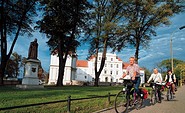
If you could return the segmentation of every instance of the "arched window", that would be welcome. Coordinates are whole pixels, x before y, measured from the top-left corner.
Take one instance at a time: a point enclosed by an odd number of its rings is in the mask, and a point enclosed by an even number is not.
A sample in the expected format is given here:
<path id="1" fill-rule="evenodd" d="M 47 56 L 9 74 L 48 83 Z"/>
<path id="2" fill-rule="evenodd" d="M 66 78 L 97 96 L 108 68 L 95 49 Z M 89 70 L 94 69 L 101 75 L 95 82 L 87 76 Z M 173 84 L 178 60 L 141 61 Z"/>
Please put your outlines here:
<path id="1" fill-rule="evenodd" d="M 105 77 L 105 82 L 108 82 L 108 77 Z"/>

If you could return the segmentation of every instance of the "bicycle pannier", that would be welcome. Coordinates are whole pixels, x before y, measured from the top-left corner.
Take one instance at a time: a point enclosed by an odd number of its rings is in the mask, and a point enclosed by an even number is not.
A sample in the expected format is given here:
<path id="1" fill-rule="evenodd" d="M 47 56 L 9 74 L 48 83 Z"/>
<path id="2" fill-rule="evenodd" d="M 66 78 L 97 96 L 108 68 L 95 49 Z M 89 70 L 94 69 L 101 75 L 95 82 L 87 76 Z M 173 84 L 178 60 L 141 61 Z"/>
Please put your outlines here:
<path id="1" fill-rule="evenodd" d="M 148 90 L 144 89 L 142 89 L 143 99 L 149 98 L 148 97 Z"/>

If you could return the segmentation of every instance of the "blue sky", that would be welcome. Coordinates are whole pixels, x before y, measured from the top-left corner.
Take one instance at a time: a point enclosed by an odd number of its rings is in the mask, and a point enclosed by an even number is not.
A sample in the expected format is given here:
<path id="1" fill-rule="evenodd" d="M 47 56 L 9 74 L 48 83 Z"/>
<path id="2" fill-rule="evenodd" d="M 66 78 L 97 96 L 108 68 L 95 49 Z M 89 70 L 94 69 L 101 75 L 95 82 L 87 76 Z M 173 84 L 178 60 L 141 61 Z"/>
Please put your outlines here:
<path id="1" fill-rule="evenodd" d="M 170 57 L 170 38 L 173 31 L 175 31 L 173 35 L 173 46 L 174 58 L 180 59 L 185 61 L 185 54 L 184 56 L 185 50 L 185 29 L 179 30 L 178 28 L 185 25 L 185 13 L 181 13 L 181 14 L 176 15 L 170 19 L 171 21 L 171 25 L 167 26 L 160 26 L 160 27 L 156 29 L 157 33 L 157 37 L 152 37 L 151 43 L 150 41 L 149 46 L 147 49 L 140 49 L 139 56 L 139 64 L 141 67 L 145 67 L 149 69 L 156 67 L 157 63 L 161 62 L 162 60 L 169 59 Z M 15 46 L 14 51 L 23 56 L 24 57 L 28 57 L 28 49 L 31 41 L 33 41 L 36 37 L 39 45 L 38 50 L 38 58 L 41 62 L 43 69 L 48 72 L 49 71 L 50 61 L 50 55 L 49 48 L 46 43 L 47 39 L 45 35 L 40 33 L 37 31 L 33 33 L 33 37 L 21 36 L 19 37 Z M 119 57 L 124 61 L 122 62 L 128 62 L 128 60 L 130 56 L 134 56 L 135 50 L 134 48 L 124 48 L 121 52 L 115 54 Z M 78 47 L 77 52 L 79 61 L 80 60 L 84 60 L 87 58 L 89 45 L 87 44 L 82 44 L 82 46 Z M 9 40 L 9 45 L 11 42 L 11 40 Z"/>

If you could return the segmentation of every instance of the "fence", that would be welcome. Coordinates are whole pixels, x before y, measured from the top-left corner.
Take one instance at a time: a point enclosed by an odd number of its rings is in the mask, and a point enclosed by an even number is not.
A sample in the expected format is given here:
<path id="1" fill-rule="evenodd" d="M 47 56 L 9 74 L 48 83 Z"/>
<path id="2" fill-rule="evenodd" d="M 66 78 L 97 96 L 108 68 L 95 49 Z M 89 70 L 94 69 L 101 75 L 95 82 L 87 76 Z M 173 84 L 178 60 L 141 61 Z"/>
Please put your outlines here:
<path id="1" fill-rule="evenodd" d="M 18 106 L 14 106 L 10 107 L 0 108 L 0 112 L 2 110 L 7 110 L 19 108 L 28 107 L 42 105 L 48 104 L 52 104 L 62 102 L 67 102 L 67 112 L 70 113 L 71 109 L 71 101 L 80 100 L 84 100 L 96 98 L 108 98 L 108 102 L 110 103 L 110 97 L 112 96 L 116 96 L 116 94 L 112 94 L 108 93 L 108 95 L 102 96 L 96 96 L 85 98 L 81 98 L 71 99 L 71 96 L 68 96 L 68 99 L 64 100 L 61 100 L 49 102 L 40 103 L 32 104 L 22 105 Z"/>

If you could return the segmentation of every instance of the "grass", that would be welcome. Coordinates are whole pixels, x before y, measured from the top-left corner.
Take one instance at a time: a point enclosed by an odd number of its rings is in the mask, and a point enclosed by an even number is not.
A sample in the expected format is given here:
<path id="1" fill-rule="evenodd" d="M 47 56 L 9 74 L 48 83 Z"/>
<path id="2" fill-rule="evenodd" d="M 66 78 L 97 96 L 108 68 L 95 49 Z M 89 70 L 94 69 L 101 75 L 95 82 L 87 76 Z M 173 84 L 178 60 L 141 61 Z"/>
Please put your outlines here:
<path id="1" fill-rule="evenodd" d="M 24 90 L 15 88 L 17 87 L 9 86 L 2 86 L 4 87 L 0 87 L 0 108 L 1 108 L 24 105 L 31 104 L 46 102 L 56 101 L 61 100 L 65 100 L 67 99 L 69 95 L 71 95 L 71 99 L 82 98 L 86 98 L 94 96 L 101 96 L 108 95 L 108 93 L 113 94 L 117 94 L 122 88 L 122 86 L 105 86 L 95 87 L 87 86 L 83 87 L 79 86 L 73 86 L 53 87 L 46 87 L 43 89 L 28 89 Z M 114 101 L 115 97 L 111 97 L 111 100 L 110 98 L 111 103 L 109 105 L 108 98 L 96 98 L 85 100 L 80 100 L 72 101 L 71 104 L 71 112 L 74 113 L 88 113 L 112 106 L 113 106 Z M 0 111 L 2 113 L 10 113 L 8 112 L 15 113 L 20 113 L 24 112 L 29 113 L 58 113 L 66 113 L 67 111 L 67 102 L 62 102 L 58 103 L 50 104 L 36 106 L 26 107 Z"/>

